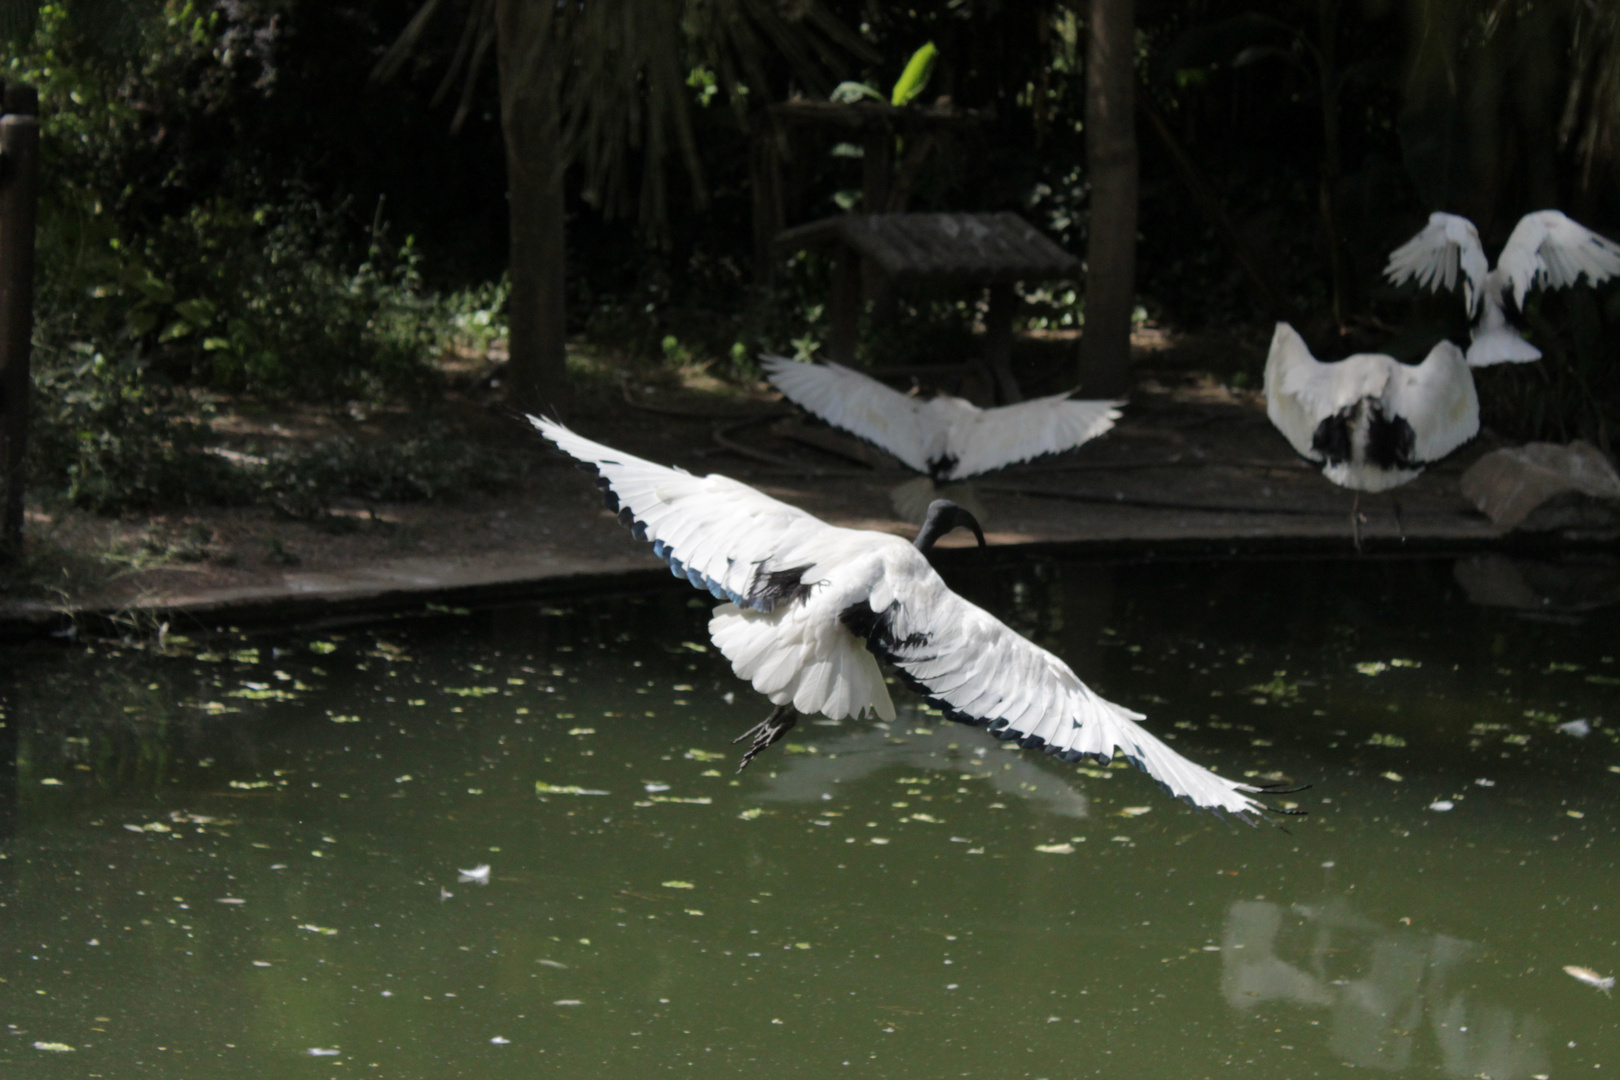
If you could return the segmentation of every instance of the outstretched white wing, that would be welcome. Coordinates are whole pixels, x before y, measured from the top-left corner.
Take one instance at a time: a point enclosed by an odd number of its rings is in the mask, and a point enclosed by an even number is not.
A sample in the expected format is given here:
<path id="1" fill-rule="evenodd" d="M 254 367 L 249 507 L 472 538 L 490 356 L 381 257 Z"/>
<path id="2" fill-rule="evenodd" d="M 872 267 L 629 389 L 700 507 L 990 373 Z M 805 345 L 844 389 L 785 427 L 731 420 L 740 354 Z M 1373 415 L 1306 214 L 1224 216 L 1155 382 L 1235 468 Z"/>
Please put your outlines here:
<path id="1" fill-rule="evenodd" d="M 1459 267 L 1462 271 L 1466 307 L 1471 317 L 1476 311 L 1488 266 L 1476 228 L 1469 220 L 1456 215 L 1438 212 L 1431 214 L 1428 225 L 1390 255 L 1384 274 L 1393 283 L 1398 285 L 1414 278 L 1420 287 L 1438 291 L 1442 286 L 1448 291 L 1456 287 Z"/>
<path id="2" fill-rule="evenodd" d="M 924 404 L 863 374 L 835 363 L 801 363 L 783 357 L 766 355 L 760 359 L 769 381 L 794 403 L 832 425 L 876 445 L 917 471 L 928 472 L 927 433 L 919 417 Z"/>
<path id="3" fill-rule="evenodd" d="M 1144 717 L 1095 695 L 1059 658 L 1024 638 L 985 611 L 951 592 L 918 552 L 896 549 L 865 602 L 844 609 L 842 621 L 951 720 L 987 728 L 1000 739 L 1017 739 L 1021 747 L 1043 750 L 1068 762 L 1088 758 L 1108 762 L 1117 750 L 1175 795 L 1197 805 L 1249 818 L 1266 808 L 1249 795 L 1263 789 L 1225 779 L 1181 756 L 1135 722 Z"/>
<path id="4" fill-rule="evenodd" d="M 585 438 L 548 419 L 530 416 L 529 421 L 551 442 L 595 472 L 606 503 L 639 538 L 652 541 L 655 555 L 668 562 L 675 576 L 686 578 L 696 587 L 746 608 L 768 612 L 797 587 L 805 567 L 816 560 L 805 552 L 839 531 L 806 512 L 781 502 L 749 486 L 721 475 L 697 476 L 640 459 Z"/>
<path id="5" fill-rule="evenodd" d="M 1106 400 L 1071 400 L 1066 393 L 959 416 L 952 424 L 945 451 L 957 460 L 944 479 L 957 480 L 1000 469 L 1012 464 L 1073 449 L 1109 431 L 1119 416 L 1122 402 Z"/>
<path id="6" fill-rule="evenodd" d="M 1472 373 L 1461 349 L 1448 340 L 1435 345 L 1425 360 L 1417 365 L 1395 364 L 1385 390 L 1386 413 L 1406 419 L 1415 434 L 1411 457 L 1417 462 L 1437 461 L 1476 435 L 1479 429 L 1479 403 Z"/>
<path id="7" fill-rule="evenodd" d="M 1323 398 L 1326 389 L 1326 366 L 1315 360 L 1301 336 L 1287 322 L 1279 322 L 1276 326 L 1266 365 L 1264 380 L 1268 417 L 1299 454 L 1313 460 L 1320 460 L 1320 454 L 1313 448 L 1313 436 L 1322 419 L 1332 411 Z"/>
<path id="8" fill-rule="evenodd" d="M 1620 246 L 1588 229 L 1556 210 L 1545 210 L 1525 215 L 1517 224 L 1498 260 L 1498 269 L 1510 280 L 1516 304 L 1522 309 L 1527 291 L 1536 286 L 1554 289 L 1573 286 L 1584 273 L 1594 285 L 1620 273 Z"/>

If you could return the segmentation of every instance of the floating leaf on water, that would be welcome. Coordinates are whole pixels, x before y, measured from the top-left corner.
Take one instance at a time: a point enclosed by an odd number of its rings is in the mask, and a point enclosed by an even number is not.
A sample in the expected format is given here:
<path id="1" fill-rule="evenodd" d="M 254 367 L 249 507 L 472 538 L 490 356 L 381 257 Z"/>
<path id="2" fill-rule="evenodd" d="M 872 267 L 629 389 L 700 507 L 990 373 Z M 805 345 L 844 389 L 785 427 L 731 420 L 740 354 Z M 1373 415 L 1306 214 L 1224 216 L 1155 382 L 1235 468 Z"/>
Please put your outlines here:
<path id="1" fill-rule="evenodd" d="M 308 647 L 310 651 L 322 655 L 332 654 L 337 648 L 337 644 L 327 641 L 314 641 L 309 643 Z"/>
<path id="2" fill-rule="evenodd" d="M 1037 845 L 1034 850 L 1041 853 L 1056 854 L 1060 854 L 1064 855 L 1071 854 L 1076 850 L 1072 843 L 1064 842 L 1044 845 Z"/>
<path id="3" fill-rule="evenodd" d="M 394 783 L 400 783 L 411 782 L 415 778 L 410 774 L 404 774 L 395 778 Z"/>
<path id="4" fill-rule="evenodd" d="M 652 782 L 648 782 L 644 784 L 644 789 L 648 792 L 653 793 L 666 791 L 670 789 L 670 785 L 662 783 Z"/>
<path id="5" fill-rule="evenodd" d="M 54 778 L 43 778 L 38 782 L 43 786 L 65 786 L 61 780 Z"/>
<path id="6" fill-rule="evenodd" d="M 255 960 L 251 962 L 252 966 L 264 968 L 272 966 L 270 961 Z"/>
<path id="7" fill-rule="evenodd" d="M 1484 778 L 1479 778 L 1474 781 L 1475 785 L 1483 787 L 1495 787 L 1496 781 Z"/>
<path id="8" fill-rule="evenodd" d="M 1367 740 L 1366 745 L 1394 748 L 1404 747 L 1408 744 L 1404 738 L 1394 734 L 1373 733 Z"/>
<path id="9" fill-rule="evenodd" d="M 1566 973 L 1583 983 L 1594 987 L 1607 994 L 1613 989 L 1616 981 L 1614 976 L 1603 976 L 1589 968 L 1576 965 L 1567 965 L 1562 968 Z"/>
<path id="10" fill-rule="evenodd" d="M 753 820 L 761 816 L 764 811 L 758 807 L 753 807 L 743 811 L 737 816 L 742 820 Z M 1620 767 L 1615 770 L 1620 772 Z"/>
<path id="11" fill-rule="evenodd" d="M 240 713 L 241 709 L 215 701 L 186 703 L 186 707 L 197 708 L 211 715 L 218 715 Z"/>
<path id="12" fill-rule="evenodd" d="M 1454 803 L 1448 800 L 1437 800 L 1429 805 L 1427 809 L 1438 812 L 1445 812 L 1454 809 Z"/>
<path id="13" fill-rule="evenodd" d="M 245 790 L 255 790 L 269 788 L 273 786 L 273 782 L 268 780 L 248 781 L 233 780 L 228 782 L 228 786 L 234 789 Z"/>
<path id="14" fill-rule="evenodd" d="M 1392 771 L 1387 771 L 1380 774 L 1383 778 L 1396 782 L 1400 782 L 1404 779 L 1401 775 Z"/>
<path id="15" fill-rule="evenodd" d="M 795 943 L 795 948 L 803 950 L 807 950 L 812 947 L 810 943 L 798 942 L 800 943 Z"/>
<path id="16" fill-rule="evenodd" d="M 484 885 L 489 884 L 491 868 L 488 864 L 480 864 L 471 869 L 458 869 L 458 882 L 469 882 Z"/>
<path id="17" fill-rule="evenodd" d="M 886 845 L 890 843 L 889 838 L 877 837 L 872 837 L 869 842 L 875 845 Z"/>
<path id="18" fill-rule="evenodd" d="M 561 970 L 567 970 L 567 965 L 557 961 L 549 959 L 540 959 L 536 963 L 549 967 Z"/>
<path id="19" fill-rule="evenodd" d="M 444 693 L 471 698 L 480 698 L 499 693 L 499 688 L 492 686 L 476 686 L 474 687 L 448 687 L 442 688 Z"/>
<path id="20" fill-rule="evenodd" d="M 339 934 L 338 930 L 321 926 L 314 924 L 300 924 L 296 928 L 327 936 L 335 936 Z"/>
<path id="21" fill-rule="evenodd" d="M 649 800 L 655 803 L 673 803 L 699 805 L 712 805 L 712 797 L 680 797 L 653 795 Z"/>
<path id="22" fill-rule="evenodd" d="M 604 796 L 610 793 L 605 790 L 584 788 L 577 785 L 554 785 L 541 781 L 536 781 L 535 788 L 537 793 L 543 795 L 552 794 L 559 795 Z"/>
<path id="23" fill-rule="evenodd" d="M 569 730 L 568 734 L 572 736 L 587 736 L 596 734 L 596 729 L 591 727 L 577 727 Z"/>
<path id="24" fill-rule="evenodd" d="M 231 897 L 216 898 L 215 902 L 223 904 L 234 905 L 240 905 L 246 902 L 244 899 Z"/>
<path id="25" fill-rule="evenodd" d="M 68 1044 L 57 1042 L 39 1041 L 35 1041 L 32 1045 L 34 1049 L 49 1052 L 75 1052 L 76 1048 Z"/>
<path id="26" fill-rule="evenodd" d="M 685 909 L 685 913 L 692 916 L 703 916 L 704 912 L 697 909 Z"/>
<path id="27" fill-rule="evenodd" d="M 1567 810 L 1566 815 L 1571 818 L 1580 819 L 1585 817 L 1583 812 L 1576 810 Z"/>
<path id="28" fill-rule="evenodd" d="M 247 664 L 255 664 L 259 662 L 260 658 L 260 653 L 258 649 L 253 648 L 233 651 L 229 653 L 229 658 L 235 662 Z"/>
<path id="29" fill-rule="evenodd" d="M 1120 816 L 1132 818 L 1142 816 L 1151 812 L 1153 808 L 1150 806 L 1135 806 L 1133 807 L 1124 807 L 1116 812 Z"/>
<path id="30" fill-rule="evenodd" d="M 226 692 L 228 696 L 258 701 L 294 701 L 298 699 L 295 692 L 254 684 L 247 684 L 244 688 Z"/>
<path id="31" fill-rule="evenodd" d="M 305 1052 L 310 1056 L 321 1057 L 339 1056 L 340 1050 L 333 1048 L 310 1048 Z"/>
<path id="32" fill-rule="evenodd" d="M 1381 661 L 1373 661 L 1369 662 L 1362 662 L 1354 664 L 1354 669 L 1359 673 L 1370 676 L 1375 676 L 1387 670 L 1389 666 Z"/>
<path id="33" fill-rule="evenodd" d="M 1085 766 L 1078 766 L 1075 770 L 1083 775 L 1096 779 L 1111 779 L 1113 774 L 1109 770 Z"/>
<path id="34" fill-rule="evenodd" d="M 343 724 L 360 722 L 361 718 L 356 715 L 335 715 L 330 718 L 333 723 Z"/>
<path id="35" fill-rule="evenodd" d="M 1515 745 L 1527 745 L 1531 740 L 1531 736 L 1527 734 L 1514 734 L 1505 735 L 1503 739 L 1504 743 Z"/>
<path id="36" fill-rule="evenodd" d="M 1396 658 L 1389 661 L 1389 667 L 1408 668 L 1417 668 L 1422 666 L 1420 661 L 1409 659 Z"/>
<path id="37" fill-rule="evenodd" d="M 695 889 L 694 883 L 675 880 L 677 881 L 666 881 L 661 883 L 662 887 L 676 889 Z"/>
<path id="38" fill-rule="evenodd" d="M 694 748 L 686 751 L 683 757 L 687 759 L 702 762 L 710 762 L 724 760 L 727 755 L 723 753 Z"/>
<path id="39" fill-rule="evenodd" d="M 925 813 L 913 813 L 907 820 L 929 823 L 942 823 L 941 820 Z"/>

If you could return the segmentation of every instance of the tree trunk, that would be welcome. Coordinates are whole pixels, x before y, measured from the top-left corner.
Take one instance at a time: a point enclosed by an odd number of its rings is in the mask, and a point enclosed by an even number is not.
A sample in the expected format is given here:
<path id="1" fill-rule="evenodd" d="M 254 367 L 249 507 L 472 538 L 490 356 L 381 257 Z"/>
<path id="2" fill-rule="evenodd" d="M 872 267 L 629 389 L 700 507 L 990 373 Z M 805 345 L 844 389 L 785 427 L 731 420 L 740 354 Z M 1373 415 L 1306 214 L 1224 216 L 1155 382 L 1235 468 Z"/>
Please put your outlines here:
<path id="1" fill-rule="evenodd" d="M 1135 300 L 1134 281 L 1138 202 L 1138 166 L 1134 111 L 1135 73 L 1134 0 L 1090 0 L 1087 50 L 1085 124 L 1087 169 L 1090 180 L 1090 217 L 1085 294 L 1085 318 L 1080 353 L 1080 381 L 1087 396 L 1112 396 L 1129 392 L 1130 332 Z"/>
<path id="2" fill-rule="evenodd" d="M 553 50 L 543 40 L 538 5 L 526 0 L 496 0 L 497 45 L 509 206 L 509 268 L 507 397 L 510 402 L 523 410 L 553 410 L 568 404 L 569 390 L 566 371 L 565 246 L 565 208 L 559 120 L 558 79 Z"/>
<path id="3" fill-rule="evenodd" d="M 1341 226 L 1337 196 L 1343 172 L 1340 136 L 1340 97 L 1341 81 L 1336 62 L 1336 47 L 1341 0 L 1322 0 L 1319 12 L 1319 72 L 1323 135 L 1323 156 L 1319 179 L 1319 207 L 1329 251 L 1333 291 L 1333 312 L 1336 325 L 1341 334 L 1348 330 L 1349 320 L 1359 307 L 1358 289 L 1345 237 Z"/>

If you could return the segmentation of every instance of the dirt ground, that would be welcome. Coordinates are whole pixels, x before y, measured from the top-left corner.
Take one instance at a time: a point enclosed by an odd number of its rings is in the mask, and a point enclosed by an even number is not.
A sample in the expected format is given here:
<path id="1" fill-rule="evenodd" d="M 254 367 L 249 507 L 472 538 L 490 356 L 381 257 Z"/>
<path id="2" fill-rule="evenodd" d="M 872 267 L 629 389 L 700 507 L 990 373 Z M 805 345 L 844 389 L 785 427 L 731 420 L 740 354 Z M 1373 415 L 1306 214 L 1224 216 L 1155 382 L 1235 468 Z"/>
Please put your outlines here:
<path id="1" fill-rule="evenodd" d="M 434 415 L 511 462 L 518 479 L 505 491 L 429 503 L 339 504 L 323 522 L 287 520 L 267 507 L 207 508 L 113 519 L 35 505 L 29 510 L 29 579 L 0 600 L 0 618 L 39 620 L 72 611 L 221 610 L 291 598 L 434 590 L 616 573 L 659 565 L 602 506 L 593 485 L 498 404 L 498 367 L 473 363 L 448 373 L 450 389 Z M 1136 389 L 1116 429 L 1075 452 L 1008 469 L 947 494 L 980 509 L 991 544 L 1065 543 L 1130 547 L 1197 542 L 1243 546 L 1286 539 L 1350 548 L 1350 495 L 1303 464 L 1267 420 L 1258 389 L 1231 386 L 1233 369 L 1256 370 L 1263 344 L 1226 339 L 1175 339 L 1149 330 L 1135 339 Z M 697 371 L 627 369 L 603 372 L 563 416 L 579 432 L 655 461 L 732 476 L 838 524 L 910 534 L 915 528 L 896 507 L 894 490 L 916 478 L 890 459 L 798 413 L 764 383 L 738 390 Z M 308 409 L 225 410 L 215 425 L 230 447 L 307 446 L 341 433 L 364 439 L 394 439 L 421 427 L 421 416 L 397 410 L 368 413 L 357 407 L 344 414 Z M 1399 492 L 1406 536 L 1414 543 L 1477 543 L 1497 533 L 1457 491 L 1460 472 L 1497 443 L 1488 432 Z M 1024 341 L 1019 373 L 1031 393 L 1058 389 L 1073 341 Z M 1400 543 L 1388 497 L 1364 499 L 1369 544 L 1376 548 Z M 970 367 L 947 378 L 945 388 L 972 397 L 984 394 Z"/>

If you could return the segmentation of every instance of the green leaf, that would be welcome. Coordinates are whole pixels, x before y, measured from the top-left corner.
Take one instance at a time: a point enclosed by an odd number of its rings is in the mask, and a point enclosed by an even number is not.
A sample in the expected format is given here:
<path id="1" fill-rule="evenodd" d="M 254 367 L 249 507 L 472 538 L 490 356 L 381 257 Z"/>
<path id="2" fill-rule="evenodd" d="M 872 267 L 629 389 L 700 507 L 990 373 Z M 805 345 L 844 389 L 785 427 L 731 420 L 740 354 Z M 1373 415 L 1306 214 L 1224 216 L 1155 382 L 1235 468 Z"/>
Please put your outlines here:
<path id="1" fill-rule="evenodd" d="M 217 310 L 216 305 L 212 301 L 199 297 L 178 302 L 173 305 L 175 312 L 196 328 L 205 325 L 213 320 Z"/>
<path id="2" fill-rule="evenodd" d="M 906 106 L 923 91 L 932 73 L 937 59 L 938 51 L 934 43 L 928 42 L 914 53 L 893 89 L 891 101 L 894 106 Z"/>

